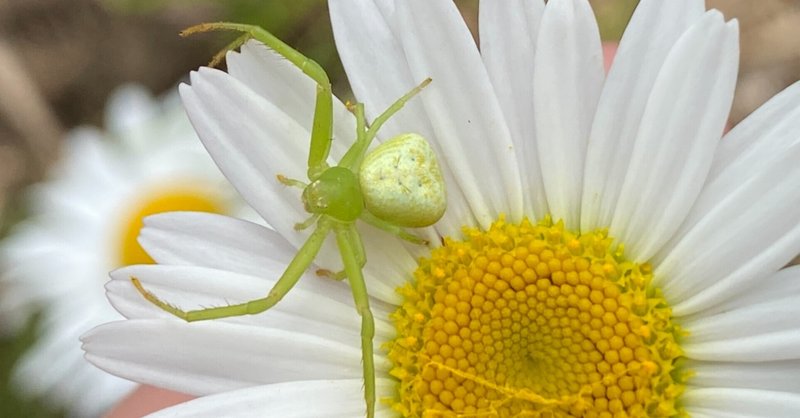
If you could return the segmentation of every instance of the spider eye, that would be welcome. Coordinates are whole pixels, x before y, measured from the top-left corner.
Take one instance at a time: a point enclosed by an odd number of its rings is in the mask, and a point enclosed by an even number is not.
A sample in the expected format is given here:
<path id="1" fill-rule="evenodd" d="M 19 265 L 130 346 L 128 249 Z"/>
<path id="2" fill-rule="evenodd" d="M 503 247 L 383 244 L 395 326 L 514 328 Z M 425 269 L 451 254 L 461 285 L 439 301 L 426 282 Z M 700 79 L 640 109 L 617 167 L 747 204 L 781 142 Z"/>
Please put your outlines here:
<path id="1" fill-rule="evenodd" d="M 409 133 L 400 135 L 381 144 L 366 156 L 360 168 L 359 179 L 365 205 L 368 211 L 379 218 L 401 227 L 422 227 L 432 225 L 441 218 L 446 208 L 446 198 L 445 185 L 435 153 L 427 141 L 421 135 Z"/>

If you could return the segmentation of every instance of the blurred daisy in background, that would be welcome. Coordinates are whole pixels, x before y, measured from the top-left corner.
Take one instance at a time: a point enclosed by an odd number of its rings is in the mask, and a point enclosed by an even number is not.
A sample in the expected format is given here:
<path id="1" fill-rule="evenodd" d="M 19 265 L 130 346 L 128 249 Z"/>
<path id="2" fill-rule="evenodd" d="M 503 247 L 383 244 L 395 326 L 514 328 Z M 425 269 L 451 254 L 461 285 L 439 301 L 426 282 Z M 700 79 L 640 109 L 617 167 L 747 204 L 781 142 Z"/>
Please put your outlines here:
<path id="1" fill-rule="evenodd" d="M 227 188 L 227 184 L 198 140 L 175 93 L 161 100 L 138 86 L 125 86 L 116 92 L 107 104 L 105 130 L 83 126 L 70 132 L 63 144 L 61 157 L 49 174 L 49 180 L 32 186 L 29 193 L 29 218 L 16 225 L 0 246 L 0 322 L 5 333 L 12 333 L 24 326 L 34 313 L 40 312 L 37 341 L 20 360 L 13 371 L 12 384 L 27 396 L 40 398 L 54 407 L 63 408 L 71 416 L 99 416 L 121 397 L 133 389 L 134 383 L 107 374 L 85 361 L 77 338 L 92 327 L 121 317 L 107 302 L 104 286 L 110 270 L 126 265 L 153 262 L 136 242 L 144 216 L 164 211 L 187 210 L 234 214 L 241 212 L 241 204 Z"/>
<path id="2" fill-rule="evenodd" d="M 329 2 L 337 45 L 356 97 L 373 117 L 423 78 L 432 77 L 432 84 L 383 127 L 382 139 L 410 130 L 425 135 L 438 152 L 448 187 L 448 211 L 436 227 L 426 231 L 445 245 L 424 254 L 389 235 L 363 227 L 368 261 L 364 269 L 376 319 L 379 416 L 468 416 L 797 417 L 800 413 L 800 304 L 800 268 L 784 267 L 800 250 L 800 83 L 776 96 L 720 140 L 731 106 L 739 59 L 739 26 L 697 0 L 642 0 L 630 22 L 608 75 L 603 72 L 601 45 L 593 12 L 585 0 L 483 1 L 480 10 L 480 51 L 452 1 Z M 310 273 L 274 309 L 260 315 L 186 324 L 151 305 L 129 283 L 133 275 L 157 295 L 188 309 L 262 297 L 306 238 L 293 225 L 306 217 L 296 191 L 281 186 L 273 176 L 304 177 L 314 93 L 313 82 L 257 42 L 248 42 L 239 53 L 228 53 L 228 73 L 202 68 L 180 90 L 199 135 L 227 177 L 274 230 L 215 214 L 167 214 L 151 217 L 143 233 L 145 248 L 161 264 L 128 266 L 115 272 L 108 287 L 110 301 L 128 320 L 103 325 L 82 337 L 88 360 L 111 372 L 142 382 L 207 397 L 164 411 L 163 416 L 364 416 L 358 321 L 346 284 L 321 280 Z M 339 106 L 335 126 L 334 156 L 353 138 L 354 119 Z M 324 251 L 317 260 L 321 268 L 336 269 L 334 253 Z"/>

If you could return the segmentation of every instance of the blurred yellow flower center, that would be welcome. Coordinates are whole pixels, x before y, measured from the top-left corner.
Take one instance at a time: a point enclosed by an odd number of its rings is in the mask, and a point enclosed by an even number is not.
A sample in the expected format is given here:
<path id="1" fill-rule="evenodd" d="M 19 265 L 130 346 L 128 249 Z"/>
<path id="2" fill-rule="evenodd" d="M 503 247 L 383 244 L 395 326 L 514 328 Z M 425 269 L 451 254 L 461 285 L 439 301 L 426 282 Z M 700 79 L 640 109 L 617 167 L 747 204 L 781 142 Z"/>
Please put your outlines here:
<path id="1" fill-rule="evenodd" d="M 138 264 L 150 264 L 155 262 L 136 241 L 140 231 L 144 225 L 142 220 L 147 216 L 159 213 L 173 211 L 199 211 L 217 213 L 225 213 L 225 203 L 221 196 L 207 189 L 189 186 L 180 186 L 178 187 L 153 190 L 133 205 L 128 207 L 128 211 L 122 219 L 119 246 L 119 266 Z"/>
<path id="2" fill-rule="evenodd" d="M 421 260 L 414 281 L 399 290 L 405 301 L 393 315 L 398 337 L 386 346 L 394 366 L 390 373 L 400 381 L 396 399 L 390 400 L 395 410 L 405 417 L 669 417 L 683 414 L 677 401 L 684 388 L 684 373 L 675 368 L 683 353 L 677 341 L 682 331 L 671 319 L 671 311 L 658 290 L 649 286 L 652 277 L 651 266 L 625 261 L 621 245 L 615 248 L 604 230 L 578 235 L 547 219 L 535 225 L 526 220 L 518 224 L 506 223 L 502 217 L 487 231 L 465 229 L 465 241 L 448 240 L 427 259 Z"/>

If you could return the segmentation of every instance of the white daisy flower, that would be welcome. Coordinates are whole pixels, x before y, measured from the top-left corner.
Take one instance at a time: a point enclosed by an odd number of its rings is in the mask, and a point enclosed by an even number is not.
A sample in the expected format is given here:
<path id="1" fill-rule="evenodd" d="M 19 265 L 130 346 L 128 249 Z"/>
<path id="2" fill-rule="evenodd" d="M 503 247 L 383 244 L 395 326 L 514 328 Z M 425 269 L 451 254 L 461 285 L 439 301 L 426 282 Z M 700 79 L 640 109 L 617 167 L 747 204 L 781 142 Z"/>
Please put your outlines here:
<path id="1" fill-rule="evenodd" d="M 119 90 L 110 100 L 106 114 L 106 131 L 86 127 L 75 129 L 63 143 L 62 156 L 53 169 L 49 180 L 33 187 L 30 194 L 31 218 L 17 225 L 1 244 L 2 278 L 0 282 L 0 315 L 5 332 L 11 332 L 23 325 L 33 312 L 43 309 L 38 340 L 15 366 L 13 384 L 27 395 L 41 397 L 55 407 L 64 408 L 73 416 L 98 416 L 134 387 L 133 383 L 108 375 L 85 361 L 77 338 L 94 326 L 121 318 L 108 304 L 103 286 L 110 270 L 125 265 L 153 262 L 136 242 L 143 216 L 167 210 L 201 210 L 230 213 L 240 205 L 227 190 L 225 180 L 197 139 L 176 94 L 158 102 L 140 87 L 129 86 Z"/>
<path id="2" fill-rule="evenodd" d="M 381 129 L 383 140 L 410 130 L 426 136 L 437 150 L 449 190 L 445 217 L 426 233 L 444 244 L 429 252 L 362 225 L 368 260 L 364 270 L 377 321 L 378 416 L 793 417 L 800 415 L 800 279 L 799 267 L 781 269 L 800 249 L 800 84 L 781 93 L 720 140 L 731 104 L 738 65 L 738 27 L 715 10 L 705 11 L 702 0 L 642 0 L 626 31 L 609 74 L 604 76 L 601 45 L 593 14 L 586 0 L 482 1 L 480 11 L 480 51 L 451 1 L 333 1 L 329 3 L 337 46 L 355 94 L 372 118 L 426 76 L 434 82 Z M 347 286 L 307 274 L 276 308 L 260 315 L 186 324 L 144 301 L 129 282 L 133 275 L 156 294 L 186 309 L 256 299 L 269 289 L 306 237 L 292 227 L 306 217 L 296 192 L 273 180 L 276 174 L 304 177 L 315 85 L 285 61 L 253 41 L 228 56 L 229 73 L 201 68 L 180 91 L 200 138 L 228 178 L 275 231 L 219 215 L 167 214 L 149 218 L 140 241 L 160 265 L 127 267 L 113 273 L 108 287 L 110 302 L 130 320 L 103 325 L 82 337 L 88 359 L 106 370 L 139 381 L 207 397 L 167 410 L 156 416 L 364 416 L 358 321 Z M 354 119 L 339 104 L 335 123 L 334 160 L 353 138 Z M 336 252 L 323 250 L 317 265 L 336 270 Z"/>

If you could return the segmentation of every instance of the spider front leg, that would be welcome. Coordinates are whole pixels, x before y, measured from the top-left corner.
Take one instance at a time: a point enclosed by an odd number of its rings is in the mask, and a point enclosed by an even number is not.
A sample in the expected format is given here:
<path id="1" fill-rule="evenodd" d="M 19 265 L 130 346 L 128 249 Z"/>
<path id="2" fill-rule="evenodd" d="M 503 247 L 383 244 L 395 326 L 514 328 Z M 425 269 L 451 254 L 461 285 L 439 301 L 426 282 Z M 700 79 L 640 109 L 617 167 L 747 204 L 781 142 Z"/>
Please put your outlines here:
<path id="1" fill-rule="evenodd" d="M 344 266 L 344 270 L 350 285 L 357 311 L 362 318 L 361 335 L 363 374 L 365 389 L 365 398 L 367 406 L 367 416 L 373 418 L 376 398 L 375 369 L 374 363 L 373 342 L 375 331 L 375 322 L 369 304 L 369 297 L 362 271 L 363 263 L 359 259 L 358 252 L 364 249 L 357 249 L 362 245 L 359 237 L 355 243 L 352 238 L 359 236 L 354 223 L 336 225 L 334 229 L 337 243 Z"/>
<path id="2" fill-rule="evenodd" d="M 324 242 L 327 235 L 333 226 L 330 221 L 321 220 L 314 231 L 309 237 L 289 264 L 284 272 L 271 289 L 266 297 L 238 304 L 187 311 L 181 309 L 174 305 L 162 300 L 149 291 L 145 289 L 137 278 L 131 277 L 132 283 L 142 296 L 147 300 L 163 310 L 188 322 L 207 320 L 229 317 L 256 314 L 263 312 L 274 306 L 293 288 L 299 279 L 314 260 Z"/>
<path id="3" fill-rule="evenodd" d="M 305 56 L 264 29 L 253 25 L 225 22 L 206 23 L 193 26 L 181 32 L 181 36 L 187 36 L 197 33 L 220 30 L 229 30 L 243 33 L 263 43 L 288 60 L 317 83 L 316 99 L 308 161 L 308 176 L 310 180 L 315 180 L 328 168 L 327 161 L 331 147 L 333 119 L 333 98 L 331 84 L 326 72 L 318 63 Z M 234 47 L 244 43 L 245 37 L 240 37 L 230 45 Z"/>

